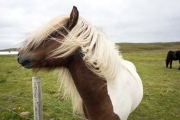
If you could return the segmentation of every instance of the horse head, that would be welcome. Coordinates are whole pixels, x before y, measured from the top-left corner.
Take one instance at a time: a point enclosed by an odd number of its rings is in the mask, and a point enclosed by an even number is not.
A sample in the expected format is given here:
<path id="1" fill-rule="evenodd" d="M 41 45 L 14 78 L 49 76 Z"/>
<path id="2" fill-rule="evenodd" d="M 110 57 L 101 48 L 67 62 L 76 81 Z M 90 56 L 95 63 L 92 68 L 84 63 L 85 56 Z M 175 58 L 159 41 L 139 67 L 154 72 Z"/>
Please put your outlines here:
<path id="1" fill-rule="evenodd" d="M 66 50 L 65 50 L 61 52 L 58 51 L 62 44 L 64 43 L 65 39 L 64 39 L 78 22 L 79 14 L 79 13 L 76 7 L 74 6 L 71 12 L 70 17 L 68 16 L 59 16 L 54 19 L 48 23 L 34 31 L 25 41 L 19 51 L 18 57 L 18 61 L 23 67 L 28 68 L 37 68 L 35 69 L 42 68 L 53 69 L 59 67 L 65 66 L 70 58 L 70 56 L 57 57 L 65 53 Z"/>
<path id="2" fill-rule="evenodd" d="M 169 63 L 170 62 L 168 58 L 166 59 L 165 60 L 166 67 L 168 67 Z"/>

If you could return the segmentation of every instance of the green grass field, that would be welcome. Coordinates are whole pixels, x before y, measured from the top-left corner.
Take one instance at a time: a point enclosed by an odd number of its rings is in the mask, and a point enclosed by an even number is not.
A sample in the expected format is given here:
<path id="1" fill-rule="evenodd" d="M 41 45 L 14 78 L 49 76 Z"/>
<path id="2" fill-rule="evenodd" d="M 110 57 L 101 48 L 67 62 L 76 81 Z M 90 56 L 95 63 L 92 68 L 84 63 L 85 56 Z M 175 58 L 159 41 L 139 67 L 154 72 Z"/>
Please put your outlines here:
<path id="1" fill-rule="evenodd" d="M 178 49 L 179 43 L 173 43 L 135 44 L 131 44 L 123 43 L 125 44 L 120 44 L 123 57 L 128 60 L 134 63 L 141 78 L 143 82 L 144 90 L 144 94 L 143 99 L 141 103 L 135 111 L 129 116 L 128 120 L 180 120 L 180 71 L 177 70 L 179 66 L 178 61 L 174 61 L 172 70 L 165 67 L 165 58 L 168 51 Z M 30 69 L 25 69 L 18 64 L 16 60 L 16 56 L 0 56 L 0 120 L 20 120 L 33 119 L 33 113 L 32 90 L 32 85 L 31 78 L 38 75 L 42 77 L 42 83 L 43 105 L 43 116 L 45 120 L 50 120 L 52 117 L 55 120 L 81 120 L 76 116 L 72 115 L 71 104 L 70 100 L 63 99 L 61 91 L 58 90 L 59 86 L 57 80 L 57 76 L 54 72 L 48 73 L 40 72 L 36 73 L 32 73 Z M 17 114 L 19 114 L 26 111 L 31 112 L 27 118 L 21 117 Z M 173 49 L 171 48 L 173 45 Z"/>

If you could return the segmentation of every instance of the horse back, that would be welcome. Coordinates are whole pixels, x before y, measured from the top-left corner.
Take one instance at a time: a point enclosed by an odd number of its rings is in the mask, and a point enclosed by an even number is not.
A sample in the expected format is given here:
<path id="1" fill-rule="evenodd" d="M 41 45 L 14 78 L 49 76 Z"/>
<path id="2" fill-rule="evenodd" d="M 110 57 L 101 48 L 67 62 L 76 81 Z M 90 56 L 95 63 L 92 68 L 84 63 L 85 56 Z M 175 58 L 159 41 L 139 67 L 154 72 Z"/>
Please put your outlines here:
<path id="1" fill-rule="evenodd" d="M 177 60 L 177 54 L 176 56 L 177 52 L 175 51 L 169 51 L 167 55 L 167 59 L 170 60 Z M 178 53 L 179 54 L 180 50 Z M 179 56 L 180 55 L 178 55 L 178 56 Z"/>
<path id="2" fill-rule="evenodd" d="M 180 60 L 180 50 L 176 51 L 176 56 L 177 60 Z"/>

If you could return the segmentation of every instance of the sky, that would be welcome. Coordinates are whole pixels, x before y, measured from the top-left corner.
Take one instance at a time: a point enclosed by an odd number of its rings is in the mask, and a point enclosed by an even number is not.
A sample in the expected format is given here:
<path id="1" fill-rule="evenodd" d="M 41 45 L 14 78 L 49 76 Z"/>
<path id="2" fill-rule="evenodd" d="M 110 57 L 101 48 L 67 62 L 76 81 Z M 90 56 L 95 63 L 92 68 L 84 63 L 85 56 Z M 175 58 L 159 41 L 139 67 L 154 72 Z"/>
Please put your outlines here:
<path id="1" fill-rule="evenodd" d="M 104 32 L 108 39 L 119 44 L 124 42 L 129 43 L 141 43 L 164 42 L 176 42 L 180 41 L 180 0 L 88 0 L 25 0 L 0 0 L 0 14 L 1 12 L 0 21 L 0 49 L 12 48 L 19 47 L 19 44 L 24 41 L 28 34 L 35 30 L 37 28 L 43 25 L 55 17 L 59 15 L 70 14 L 73 6 L 77 7 L 79 11 L 79 15 L 94 25 L 102 28 Z"/>

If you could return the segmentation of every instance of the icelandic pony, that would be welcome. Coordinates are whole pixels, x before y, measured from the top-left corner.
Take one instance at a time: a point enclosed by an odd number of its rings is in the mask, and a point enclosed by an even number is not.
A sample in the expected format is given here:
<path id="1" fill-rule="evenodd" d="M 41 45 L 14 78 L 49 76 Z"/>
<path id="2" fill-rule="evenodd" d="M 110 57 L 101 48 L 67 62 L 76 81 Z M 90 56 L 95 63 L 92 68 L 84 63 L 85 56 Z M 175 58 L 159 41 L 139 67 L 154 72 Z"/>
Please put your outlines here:
<path id="1" fill-rule="evenodd" d="M 180 50 L 176 51 L 169 51 L 167 54 L 166 61 L 165 59 L 166 63 L 166 67 L 168 68 L 169 63 L 170 65 L 170 70 L 172 67 L 172 61 L 174 60 L 176 60 L 174 61 L 179 60 L 179 64 L 180 62 Z M 179 71 L 180 69 L 180 65 L 178 69 Z"/>
<path id="2" fill-rule="evenodd" d="M 24 42 L 24 45 L 20 48 L 18 56 L 18 61 L 23 67 L 27 68 L 31 68 L 36 71 L 41 70 L 52 70 L 57 69 L 60 75 L 59 79 L 60 79 L 65 95 L 70 97 L 72 100 L 73 110 L 75 113 L 79 113 L 89 120 L 126 120 L 131 112 L 138 106 L 142 99 L 143 93 L 143 89 L 142 82 L 138 74 L 137 74 L 135 66 L 130 62 L 123 59 L 121 54 L 118 52 L 118 48 L 112 43 L 106 39 L 102 31 L 97 27 L 92 26 L 91 24 L 78 15 L 80 14 L 75 6 L 74 6 L 70 15 L 59 16 L 55 18 L 48 23 L 34 31 Z"/>

